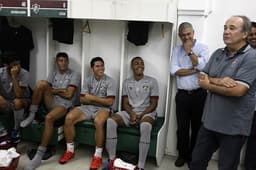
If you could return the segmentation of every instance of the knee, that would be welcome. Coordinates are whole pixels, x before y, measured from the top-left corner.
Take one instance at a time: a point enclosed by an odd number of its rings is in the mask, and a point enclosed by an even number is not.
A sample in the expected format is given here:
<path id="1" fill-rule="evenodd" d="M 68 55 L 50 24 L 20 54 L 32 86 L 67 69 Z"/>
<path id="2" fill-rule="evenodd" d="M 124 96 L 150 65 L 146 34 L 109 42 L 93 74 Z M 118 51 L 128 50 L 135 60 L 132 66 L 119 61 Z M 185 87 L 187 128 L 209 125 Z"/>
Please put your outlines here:
<path id="1" fill-rule="evenodd" d="M 146 122 L 142 122 L 140 125 L 140 129 L 141 135 L 143 132 L 150 133 L 152 129 L 152 125 L 150 123 Z"/>
<path id="2" fill-rule="evenodd" d="M 104 126 L 106 121 L 102 119 L 98 118 L 95 118 L 94 120 L 94 124 L 96 128 L 103 128 Z"/>
<path id="3" fill-rule="evenodd" d="M 56 120 L 55 119 L 52 115 L 48 114 L 47 114 L 45 118 L 45 122 L 48 123 L 52 123 Z"/>
<path id="4" fill-rule="evenodd" d="M 65 126 L 69 126 L 74 124 L 74 116 L 73 118 L 72 114 L 68 114 L 65 118 Z"/>
<path id="5" fill-rule="evenodd" d="M 21 99 L 16 99 L 18 98 L 14 99 L 13 104 L 14 110 L 18 110 L 22 108 L 23 107 L 23 103 L 22 103 Z"/>
<path id="6" fill-rule="evenodd" d="M 0 97 L 0 110 L 4 110 L 7 106 L 8 104 L 6 100 L 1 96 Z"/>
<path id="7" fill-rule="evenodd" d="M 146 122 L 142 122 L 140 125 L 140 132 L 141 136 L 140 141 L 142 141 L 148 143 L 150 142 L 151 133 L 152 125 L 150 123 Z"/>
<path id="8" fill-rule="evenodd" d="M 49 86 L 48 82 L 45 80 L 41 80 L 37 83 L 36 88 L 36 89 L 40 90 L 44 89 Z"/>

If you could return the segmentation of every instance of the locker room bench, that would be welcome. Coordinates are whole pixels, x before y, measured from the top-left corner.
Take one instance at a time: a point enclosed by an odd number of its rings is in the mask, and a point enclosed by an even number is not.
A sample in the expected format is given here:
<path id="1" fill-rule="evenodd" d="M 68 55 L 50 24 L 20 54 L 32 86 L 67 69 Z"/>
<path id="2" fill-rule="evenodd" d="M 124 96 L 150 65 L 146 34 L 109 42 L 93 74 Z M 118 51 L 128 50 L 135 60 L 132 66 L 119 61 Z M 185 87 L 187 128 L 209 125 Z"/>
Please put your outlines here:
<path id="1" fill-rule="evenodd" d="M 137 154 L 139 149 L 139 142 L 140 134 L 139 129 L 134 127 L 126 128 L 128 127 L 118 127 L 118 138 L 117 151 L 123 151 Z M 95 128 L 93 120 L 85 120 L 87 121 L 79 122 L 76 126 L 76 131 L 75 142 L 78 144 L 84 144 L 88 145 L 95 146 Z M 153 127 L 151 135 L 151 139 L 149 151 L 148 156 L 156 158 L 157 163 L 159 166 L 159 163 L 157 151 L 157 147 L 164 147 L 158 145 L 162 143 L 158 141 L 159 139 L 158 134 L 164 123 L 164 117 L 158 117 Z M 27 127 L 22 129 L 22 139 L 34 142 L 40 143 L 44 127 L 44 121 L 41 121 L 41 123 L 36 122 Z M 50 144 L 55 145 L 64 138 L 63 132 L 64 116 L 62 119 L 58 120 L 55 124 L 53 135 Z M 41 116 L 40 120 L 42 117 L 47 112 L 41 108 L 37 113 L 37 115 Z"/>
<path id="2" fill-rule="evenodd" d="M 138 153 L 139 148 L 138 147 L 140 134 L 139 133 L 139 129 L 133 127 L 129 128 L 125 127 L 119 127 L 118 130 L 118 139 L 117 150 L 119 151 L 123 151 L 133 153 Z M 76 125 L 76 134 L 75 141 L 78 143 L 90 145 L 95 145 L 95 141 L 94 137 L 95 127 L 92 120 L 88 121 L 85 121 L 81 122 Z M 164 122 L 164 117 L 158 117 L 153 127 L 151 135 L 151 141 L 148 156 L 155 157 L 156 157 L 157 141 L 157 139 L 158 133 Z"/>

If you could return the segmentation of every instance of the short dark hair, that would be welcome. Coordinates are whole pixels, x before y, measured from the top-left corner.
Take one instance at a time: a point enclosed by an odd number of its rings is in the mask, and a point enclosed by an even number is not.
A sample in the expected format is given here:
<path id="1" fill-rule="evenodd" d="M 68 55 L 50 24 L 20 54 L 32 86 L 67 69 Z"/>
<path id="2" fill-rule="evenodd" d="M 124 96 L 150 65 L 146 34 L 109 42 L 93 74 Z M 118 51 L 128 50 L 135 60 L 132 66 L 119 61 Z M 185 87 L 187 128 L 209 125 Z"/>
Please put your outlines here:
<path id="1" fill-rule="evenodd" d="M 132 64 L 133 63 L 135 59 L 142 59 L 140 60 L 144 61 L 141 57 L 138 56 L 134 57 L 131 61 L 131 66 Z"/>
<path id="2" fill-rule="evenodd" d="M 251 22 L 251 27 L 252 27 L 256 28 L 256 22 Z"/>
<path id="3" fill-rule="evenodd" d="M 5 52 L 0 56 L 2 56 L 2 60 L 3 64 L 8 64 L 8 65 L 14 62 L 19 61 L 20 61 L 20 59 L 16 52 L 10 51 L 6 52 Z"/>
<path id="4" fill-rule="evenodd" d="M 69 59 L 69 57 L 67 53 L 63 52 L 59 52 L 58 54 L 57 52 L 56 59 L 56 60 L 61 57 L 66 58 L 68 61 Z"/>
<path id="5" fill-rule="evenodd" d="M 95 57 L 93 58 L 92 58 L 90 63 L 91 69 L 95 64 L 95 62 L 100 61 L 104 64 L 104 60 L 100 57 Z"/>
<path id="6" fill-rule="evenodd" d="M 193 31 L 193 27 L 191 23 L 187 22 L 184 22 L 180 24 L 178 30 L 180 34 L 182 30 L 186 28 L 192 28 Z"/>

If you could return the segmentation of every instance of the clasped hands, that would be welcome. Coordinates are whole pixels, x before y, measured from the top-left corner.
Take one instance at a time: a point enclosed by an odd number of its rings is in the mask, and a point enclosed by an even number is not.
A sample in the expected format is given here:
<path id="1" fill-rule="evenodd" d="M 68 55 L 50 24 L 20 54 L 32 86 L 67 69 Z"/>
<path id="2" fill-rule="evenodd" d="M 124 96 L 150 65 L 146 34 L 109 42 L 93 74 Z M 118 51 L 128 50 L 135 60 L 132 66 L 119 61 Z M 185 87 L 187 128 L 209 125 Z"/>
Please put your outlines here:
<path id="1" fill-rule="evenodd" d="M 11 71 L 11 76 L 14 78 L 16 78 L 18 74 L 19 70 L 18 66 L 13 66 L 10 71 Z"/>
<path id="2" fill-rule="evenodd" d="M 140 121 L 142 117 L 142 114 L 131 113 L 130 116 L 130 124 L 131 126 L 135 126 L 139 125 Z"/>

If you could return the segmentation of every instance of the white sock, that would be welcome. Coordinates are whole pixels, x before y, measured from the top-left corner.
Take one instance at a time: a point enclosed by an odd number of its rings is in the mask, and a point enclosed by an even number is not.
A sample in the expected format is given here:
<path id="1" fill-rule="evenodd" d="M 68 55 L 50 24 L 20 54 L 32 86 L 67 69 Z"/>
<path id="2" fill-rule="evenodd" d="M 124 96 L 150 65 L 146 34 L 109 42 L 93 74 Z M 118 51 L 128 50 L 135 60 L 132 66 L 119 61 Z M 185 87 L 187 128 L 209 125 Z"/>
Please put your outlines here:
<path id="1" fill-rule="evenodd" d="M 100 157 L 101 159 L 102 155 L 103 148 L 96 147 L 95 151 L 94 156 Z"/>
<path id="2" fill-rule="evenodd" d="M 31 124 L 35 117 L 35 114 L 38 110 L 38 105 L 34 105 L 32 104 L 29 109 L 30 111 L 29 116 L 24 120 L 20 123 L 20 126 L 24 128 L 25 127 L 26 127 Z"/>
<path id="3" fill-rule="evenodd" d="M 25 127 L 26 127 L 31 124 L 35 117 L 35 113 L 31 112 L 30 112 L 28 117 L 20 123 L 20 126 L 24 128 Z"/>
<path id="4" fill-rule="evenodd" d="M 66 145 L 67 147 L 67 151 L 74 153 L 74 143 L 73 142 L 71 143 L 67 143 Z"/>

